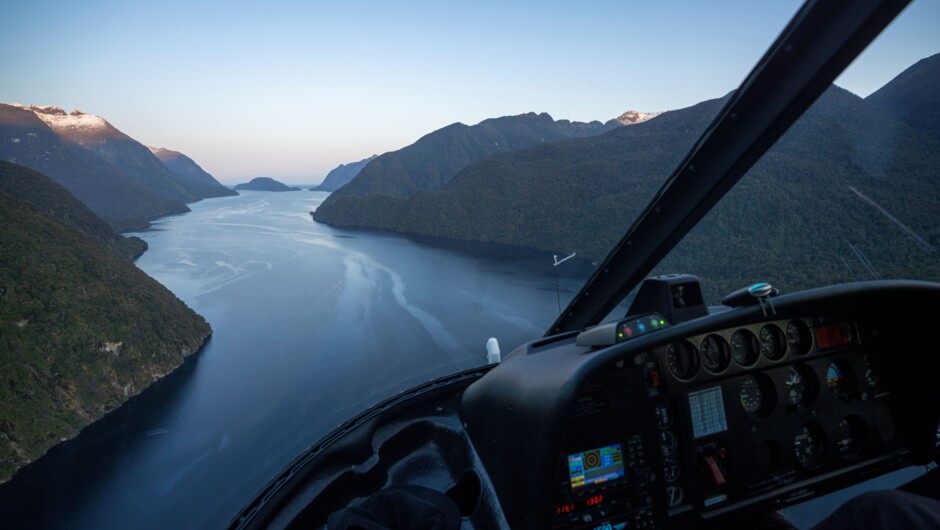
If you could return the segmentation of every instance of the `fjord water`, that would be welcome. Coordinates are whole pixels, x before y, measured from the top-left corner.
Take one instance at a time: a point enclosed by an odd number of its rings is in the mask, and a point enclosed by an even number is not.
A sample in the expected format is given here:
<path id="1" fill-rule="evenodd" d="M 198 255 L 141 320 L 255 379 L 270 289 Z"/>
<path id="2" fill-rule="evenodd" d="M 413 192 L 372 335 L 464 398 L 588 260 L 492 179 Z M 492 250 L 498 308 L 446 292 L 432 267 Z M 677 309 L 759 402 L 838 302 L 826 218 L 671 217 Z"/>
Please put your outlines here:
<path id="1" fill-rule="evenodd" d="M 21 472 L 0 493 L 3 513 L 28 527 L 149 528 L 222 528 L 291 460 L 345 420 L 389 396 L 433 378 L 484 364 L 485 341 L 497 336 L 505 354 L 517 345 L 541 336 L 559 312 L 551 255 L 498 247 L 429 244 L 394 235 L 338 230 L 313 222 L 309 214 L 328 194 L 321 192 L 248 192 L 239 196 L 207 200 L 191 205 L 193 212 L 156 221 L 151 230 L 139 234 L 151 247 L 136 263 L 208 320 L 215 331 L 209 343 L 175 372 Z M 573 260 L 560 279 L 562 303 L 572 296 L 585 277 Z"/>

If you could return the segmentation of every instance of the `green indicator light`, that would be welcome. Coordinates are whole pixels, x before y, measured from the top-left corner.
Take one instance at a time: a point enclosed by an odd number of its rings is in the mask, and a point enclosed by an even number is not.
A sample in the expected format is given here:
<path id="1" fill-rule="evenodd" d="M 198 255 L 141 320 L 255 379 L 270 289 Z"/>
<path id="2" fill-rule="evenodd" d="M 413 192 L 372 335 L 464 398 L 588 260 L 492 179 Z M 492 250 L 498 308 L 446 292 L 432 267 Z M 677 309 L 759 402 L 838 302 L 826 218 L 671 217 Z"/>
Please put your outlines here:
<path id="1" fill-rule="evenodd" d="M 618 333 L 618 337 L 621 338 L 623 338 L 623 333 Z"/>
<path id="2" fill-rule="evenodd" d="M 661 325 L 664 324 L 664 320 L 660 320 L 660 323 Z"/>

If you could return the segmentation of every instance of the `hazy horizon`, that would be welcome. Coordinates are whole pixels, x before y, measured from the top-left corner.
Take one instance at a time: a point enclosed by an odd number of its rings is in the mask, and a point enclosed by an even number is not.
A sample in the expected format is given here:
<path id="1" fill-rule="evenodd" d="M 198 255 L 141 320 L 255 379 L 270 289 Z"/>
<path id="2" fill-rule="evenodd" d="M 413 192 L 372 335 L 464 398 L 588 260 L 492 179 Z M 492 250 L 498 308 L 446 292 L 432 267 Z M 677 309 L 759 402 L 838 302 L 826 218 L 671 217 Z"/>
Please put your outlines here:
<path id="1" fill-rule="evenodd" d="M 673 110 L 724 95 L 740 83 L 800 5 L 794 1 L 771 3 L 728 2 L 638 6 L 606 0 L 592 4 L 479 2 L 469 6 L 451 2 L 418 2 L 396 7 L 377 2 L 240 4 L 167 2 L 156 6 L 104 1 L 93 6 L 56 1 L 9 5 L 0 24 L 1 102 L 57 106 L 97 114 L 142 143 L 183 152 L 228 186 L 266 175 L 289 184 L 317 184 L 333 167 L 404 147 L 424 135 L 455 122 L 472 125 L 489 118 L 539 111 L 574 121 L 609 120 L 630 109 L 643 112 Z M 915 2 L 836 82 L 863 98 L 920 59 L 939 52 L 940 0 Z"/>

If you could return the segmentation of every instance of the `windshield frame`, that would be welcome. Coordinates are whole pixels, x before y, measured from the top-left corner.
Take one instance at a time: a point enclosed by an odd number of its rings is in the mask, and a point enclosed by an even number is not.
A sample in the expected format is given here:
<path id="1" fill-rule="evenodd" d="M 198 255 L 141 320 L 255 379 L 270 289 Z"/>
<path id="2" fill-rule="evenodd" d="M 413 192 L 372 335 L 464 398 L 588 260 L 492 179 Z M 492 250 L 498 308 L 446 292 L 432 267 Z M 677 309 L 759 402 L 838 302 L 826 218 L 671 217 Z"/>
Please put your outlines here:
<path id="1" fill-rule="evenodd" d="M 822 0 L 809 0 L 802 6 L 689 151 L 660 189 L 584 285 L 545 333 L 545 337 L 578 330 L 597 324 L 615 308 L 719 201 L 802 115 L 851 63 L 894 19 L 910 2 L 906 0 L 869 0 L 847 4 Z"/>

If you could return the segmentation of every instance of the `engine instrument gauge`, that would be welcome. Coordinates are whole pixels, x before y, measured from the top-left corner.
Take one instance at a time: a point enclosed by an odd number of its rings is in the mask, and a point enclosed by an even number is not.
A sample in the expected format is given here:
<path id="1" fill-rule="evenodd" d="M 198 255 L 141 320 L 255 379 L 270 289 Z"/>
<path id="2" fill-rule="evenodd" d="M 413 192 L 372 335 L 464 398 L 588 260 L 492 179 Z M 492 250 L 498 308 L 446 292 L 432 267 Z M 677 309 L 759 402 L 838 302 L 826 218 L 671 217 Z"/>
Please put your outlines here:
<path id="1" fill-rule="evenodd" d="M 746 376 L 741 385 L 739 393 L 740 402 L 745 412 L 752 417 L 760 419 L 766 418 L 772 411 L 776 401 L 775 390 L 773 383 L 765 374 L 754 374 Z"/>
<path id="2" fill-rule="evenodd" d="M 783 332 L 780 328 L 773 324 L 767 324 L 761 328 L 759 333 L 760 351 L 763 356 L 771 360 L 780 360 L 785 355 L 787 343 Z"/>
<path id="3" fill-rule="evenodd" d="M 675 452 L 678 442 L 675 436 L 671 431 L 666 430 L 664 431 L 660 431 L 659 436 L 662 455 L 667 456 Z"/>
<path id="4" fill-rule="evenodd" d="M 855 398 L 855 383 L 854 374 L 849 366 L 842 361 L 837 360 L 829 364 L 826 375 L 826 381 L 830 392 L 835 401 L 842 403 L 848 402 Z"/>
<path id="5" fill-rule="evenodd" d="M 804 355 L 808 353 L 812 347 L 812 335 L 807 324 L 801 320 L 795 320 L 790 321 L 787 325 L 786 334 L 790 352 L 794 355 Z"/>
<path id="6" fill-rule="evenodd" d="M 843 419 L 837 426 L 837 439 L 836 444 L 842 457 L 850 460 L 858 457 L 862 452 L 866 444 L 868 431 L 867 426 L 864 420 L 857 416 L 852 415 Z"/>
<path id="7" fill-rule="evenodd" d="M 825 450 L 825 434 L 822 428 L 818 424 L 810 422 L 804 425 L 794 438 L 794 453 L 799 463 L 804 467 L 808 469 L 813 469 L 821 466 L 823 454 Z"/>
<path id="8" fill-rule="evenodd" d="M 667 365 L 672 375 L 678 379 L 685 381 L 692 379 L 698 373 L 700 364 L 698 352 L 694 345 L 686 341 L 681 341 L 671 345 L 667 353 Z"/>
<path id="9" fill-rule="evenodd" d="M 730 353 L 728 343 L 719 335 L 711 334 L 704 339 L 701 346 L 702 359 L 702 363 L 709 372 L 717 374 L 725 370 L 730 364 Z"/>
<path id="10" fill-rule="evenodd" d="M 737 364 L 743 367 L 749 367 L 753 365 L 758 361 L 761 349 L 760 344 L 754 334 L 749 331 L 744 329 L 739 329 L 731 337 L 730 345 L 733 358 Z"/>
<path id="11" fill-rule="evenodd" d="M 784 381 L 787 403 L 792 406 L 799 408 L 803 408 L 812 404 L 816 398 L 818 387 L 816 376 L 812 369 L 808 366 L 804 364 L 797 364 L 789 367 Z"/>
<path id="12" fill-rule="evenodd" d="M 675 484 L 669 484 L 666 489 L 668 507 L 672 508 L 681 505 L 684 499 L 684 495 L 683 491 L 681 487 Z"/>

